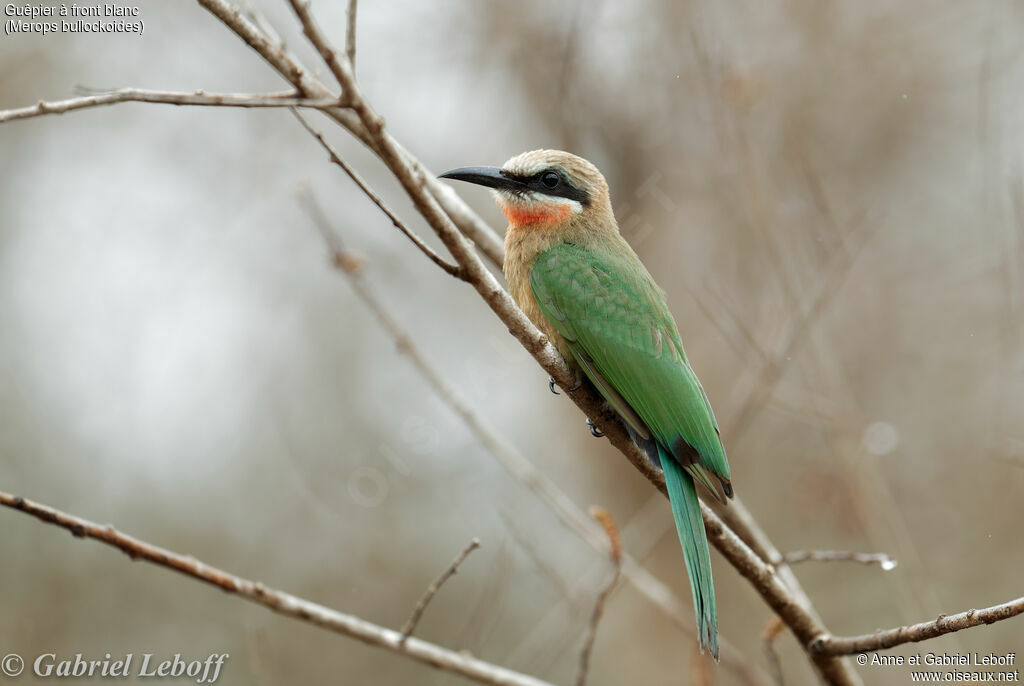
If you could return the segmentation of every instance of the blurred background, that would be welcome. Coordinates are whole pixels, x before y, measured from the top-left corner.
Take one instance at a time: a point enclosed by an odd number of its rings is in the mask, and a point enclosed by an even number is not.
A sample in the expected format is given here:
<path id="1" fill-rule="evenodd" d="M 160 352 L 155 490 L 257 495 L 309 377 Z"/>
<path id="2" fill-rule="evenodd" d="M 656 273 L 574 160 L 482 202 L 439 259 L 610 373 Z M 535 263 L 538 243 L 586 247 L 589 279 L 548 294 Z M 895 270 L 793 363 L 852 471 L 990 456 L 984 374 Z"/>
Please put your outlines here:
<path id="1" fill-rule="evenodd" d="M 847 563 L 805 563 L 795 570 L 830 629 L 849 636 L 1021 596 L 1024 465 L 1024 128 L 1023 10 L 1017 2 L 714 3 L 649 0 L 634 3 L 435 0 L 429 3 L 361 1 L 357 68 L 363 87 L 398 139 L 435 172 L 462 165 L 498 164 L 524 149 L 562 147 L 594 161 L 607 176 L 622 230 L 668 294 L 690 357 L 718 413 L 738 492 L 781 550 L 839 549 L 889 553 L 900 562 L 894 571 Z M 422 352 L 475 408 L 581 506 L 603 505 L 619 523 L 627 550 L 689 605 L 689 590 L 667 503 L 606 442 L 592 439 L 572 402 L 548 393 L 545 375 L 472 291 L 427 262 L 360 193 L 286 111 L 125 104 L 0 125 L 0 487 L 385 626 L 400 627 L 427 585 L 474 536 L 483 542 L 425 612 L 418 636 L 561 684 L 573 681 L 589 613 L 612 568 L 494 459 L 424 381 L 330 263 L 324 242 L 297 198 L 302 187 L 314 192 L 347 246 L 365 257 L 364 277 Z M 9 510 L 0 515 L 0 653 L 231 655 L 220 683 L 458 683 L 461 679 L 283 617 Z M 197 4 L 137 0 L 146 31 L 137 35 L 0 36 L 0 109 L 71 97 L 76 86 L 248 92 L 282 90 L 287 84 Z M 693 639 L 627 583 L 612 594 L 597 637 L 589 684 L 690 684 L 696 660 Z M 772 615 L 746 582 L 714 553 L 721 632 L 763 676 L 768 668 L 760 638 Z M 894 654 L 1019 651 L 1024 623 L 1013 620 L 894 650 Z M 429 233 L 379 161 L 315 114 L 318 125 L 412 227 Z M 284 2 L 258 0 L 255 5 L 308 65 L 318 65 Z M 797 643 L 786 633 L 775 644 L 788 685 L 814 682 Z M 345 2 L 314 2 L 321 25 L 342 44 Z M 467 201 L 499 230 L 504 223 L 486 191 L 459 186 Z M 867 684 L 907 684 L 907 668 L 858 669 Z M 715 685 L 746 683 L 721 665 L 710 672 Z"/>

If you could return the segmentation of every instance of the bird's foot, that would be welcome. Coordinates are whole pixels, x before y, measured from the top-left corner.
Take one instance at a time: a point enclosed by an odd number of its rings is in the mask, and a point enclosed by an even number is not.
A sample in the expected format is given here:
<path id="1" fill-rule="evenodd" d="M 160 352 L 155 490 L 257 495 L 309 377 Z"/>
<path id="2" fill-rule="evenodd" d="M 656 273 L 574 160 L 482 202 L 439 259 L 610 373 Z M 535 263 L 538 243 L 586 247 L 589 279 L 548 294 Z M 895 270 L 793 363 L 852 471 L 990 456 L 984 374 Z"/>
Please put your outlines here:
<path id="1" fill-rule="evenodd" d="M 583 375 L 577 370 L 574 381 L 574 385 L 567 390 L 570 392 L 574 392 L 580 389 L 583 384 Z M 549 389 L 553 394 L 558 395 L 560 394 L 556 387 L 556 381 L 553 377 L 549 376 L 548 385 Z"/>
<path id="2" fill-rule="evenodd" d="M 605 435 L 594 423 L 589 417 L 586 420 L 590 432 L 593 437 L 598 438 L 604 437 Z"/>

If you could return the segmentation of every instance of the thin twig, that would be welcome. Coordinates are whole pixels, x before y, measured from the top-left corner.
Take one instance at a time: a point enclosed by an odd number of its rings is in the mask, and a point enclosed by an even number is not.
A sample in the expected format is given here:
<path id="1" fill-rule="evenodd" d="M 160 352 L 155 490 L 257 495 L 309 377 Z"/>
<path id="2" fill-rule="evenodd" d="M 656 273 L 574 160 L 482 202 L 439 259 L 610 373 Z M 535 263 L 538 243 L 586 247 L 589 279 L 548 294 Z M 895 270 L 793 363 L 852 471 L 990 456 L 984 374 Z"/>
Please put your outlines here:
<path id="1" fill-rule="evenodd" d="M 799 550 L 788 552 L 782 555 L 782 559 L 789 564 L 795 564 L 807 561 L 829 562 L 838 561 L 847 561 L 870 565 L 875 564 L 880 565 L 882 569 L 888 571 L 893 569 L 897 566 L 898 562 L 885 553 L 864 553 L 851 551 L 831 550 Z"/>
<path id="2" fill-rule="evenodd" d="M 1024 596 L 1013 600 L 979 610 L 973 609 L 951 615 L 941 615 L 935 620 L 889 629 L 852 637 L 824 637 L 811 643 L 811 649 L 815 654 L 836 655 L 844 655 L 875 650 L 882 650 L 912 642 L 918 642 L 986 624 L 990 624 L 1024 614 Z"/>
<path id="3" fill-rule="evenodd" d="M 321 145 L 328 153 L 330 160 L 342 169 L 356 184 L 365 195 L 386 215 L 393 225 L 409 238 L 429 259 L 450 275 L 465 281 L 465 274 L 462 268 L 445 260 L 432 249 L 395 214 L 351 166 L 347 164 L 334 147 L 327 142 L 322 134 L 311 126 L 298 110 L 293 109 L 292 112 L 302 125 Z"/>
<path id="4" fill-rule="evenodd" d="M 785 628 L 785 625 L 778 616 L 773 616 L 765 628 L 762 634 L 762 641 L 765 654 L 776 686 L 784 686 L 784 678 L 781 663 L 777 653 L 774 648 L 774 642 Z"/>
<path id="5" fill-rule="evenodd" d="M 134 560 L 143 560 L 181 573 L 217 587 L 283 615 L 304 621 L 377 647 L 383 648 L 431 666 L 464 676 L 480 683 L 498 686 L 552 686 L 546 682 L 416 638 L 403 641 L 401 633 L 372 623 L 353 615 L 343 613 L 210 566 L 197 559 L 168 550 L 119 532 L 110 525 L 103 525 L 0 491 L 0 504 L 33 516 L 42 521 L 69 530 L 75 537 L 93 539 L 119 549 Z"/>
<path id="6" fill-rule="evenodd" d="M 611 515 L 604 509 L 596 506 L 591 508 L 591 514 L 604 528 L 610 544 L 610 558 L 614 566 L 613 575 L 598 597 L 588 624 L 580 657 L 579 668 L 575 682 L 575 686 L 584 686 L 588 675 L 590 660 L 598 626 L 604 612 L 605 605 L 621 575 L 623 555 L 619 531 Z"/>
<path id="7" fill-rule="evenodd" d="M 416 628 L 427 606 L 445 582 L 452 576 L 457 573 L 458 568 L 473 551 L 481 546 L 478 538 L 473 538 L 469 545 L 456 557 L 437 579 L 432 582 L 424 594 L 417 603 L 412 614 L 401 629 L 401 643 L 404 644 Z"/>
<path id="8" fill-rule="evenodd" d="M 346 57 L 354 74 L 355 71 L 357 16 L 357 0 L 349 0 L 346 15 Z"/>
<path id="9" fill-rule="evenodd" d="M 131 88 L 123 88 L 118 90 L 51 102 L 40 100 L 36 105 L 15 109 L 0 111 L 0 123 L 52 114 L 60 114 L 71 111 L 126 102 L 140 102 L 186 106 L 235 107 L 245 108 L 278 108 L 282 107 L 323 109 L 339 107 L 338 100 L 331 98 L 312 98 L 302 97 L 293 91 L 286 93 L 207 93 L 201 90 L 190 92 L 167 91 Z"/>

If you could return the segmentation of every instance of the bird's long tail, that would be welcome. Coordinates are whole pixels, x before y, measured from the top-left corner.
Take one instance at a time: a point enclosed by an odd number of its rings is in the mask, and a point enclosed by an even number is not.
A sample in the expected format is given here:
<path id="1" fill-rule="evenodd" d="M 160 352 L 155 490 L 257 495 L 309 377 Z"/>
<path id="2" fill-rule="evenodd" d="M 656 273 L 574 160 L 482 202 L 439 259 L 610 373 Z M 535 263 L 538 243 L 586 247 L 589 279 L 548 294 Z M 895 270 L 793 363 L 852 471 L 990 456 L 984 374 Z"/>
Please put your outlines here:
<path id="1" fill-rule="evenodd" d="M 676 527 L 689 577 L 693 597 L 701 650 L 708 648 L 717 661 L 719 653 L 717 615 L 708 542 L 693 479 L 678 462 L 659 445 L 658 449 Z"/>

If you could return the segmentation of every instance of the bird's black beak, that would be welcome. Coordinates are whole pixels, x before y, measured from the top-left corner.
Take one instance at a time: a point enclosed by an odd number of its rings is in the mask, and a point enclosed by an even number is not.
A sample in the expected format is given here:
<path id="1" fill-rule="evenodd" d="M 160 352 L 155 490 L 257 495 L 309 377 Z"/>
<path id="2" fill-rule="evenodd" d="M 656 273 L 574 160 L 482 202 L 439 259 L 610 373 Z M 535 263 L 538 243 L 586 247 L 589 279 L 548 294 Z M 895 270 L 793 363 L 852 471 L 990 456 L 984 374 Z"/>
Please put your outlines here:
<path id="1" fill-rule="evenodd" d="M 442 174 L 438 177 L 463 181 L 500 190 L 522 190 L 526 187 L 523 182 L 513 177 L 498 167 L 482 166 L 464 167 L 451 170 Z"/>

